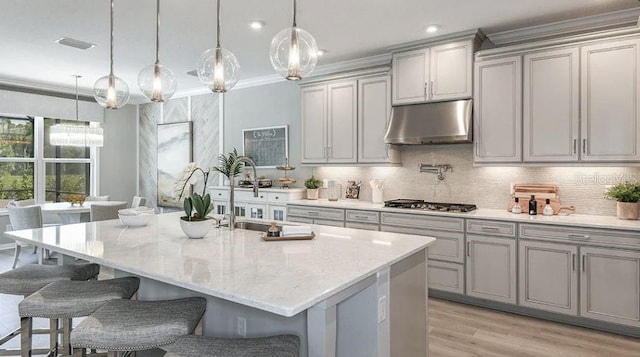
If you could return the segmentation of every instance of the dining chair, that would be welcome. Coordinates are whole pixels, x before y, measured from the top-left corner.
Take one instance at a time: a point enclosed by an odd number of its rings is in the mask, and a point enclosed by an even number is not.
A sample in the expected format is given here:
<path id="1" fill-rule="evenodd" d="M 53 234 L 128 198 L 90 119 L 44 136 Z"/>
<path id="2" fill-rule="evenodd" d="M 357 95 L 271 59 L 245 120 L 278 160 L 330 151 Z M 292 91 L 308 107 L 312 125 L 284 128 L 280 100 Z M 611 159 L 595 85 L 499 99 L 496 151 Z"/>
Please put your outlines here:
<path id="1" fill-rule="evenodd" d="M 131 208 L 135 208 L 137 207 L 144 206 L 146 202 L 146 198 L 139 196 L 134 196 L 132 200 Z"/>
<path id="2" fill-rule="evenodd" d="M 27 206 L 23 207 L 13 206 L 8 206 L 7 209 L 11 226 L 11 230 L 20 230 L 27 229 L 42 228 L 43 224 L 42 215 L 42 211 L 40 206 Z M 16 241 L 14 259 L 12 269 L 15 269 L 19 258 L 22 243 Z"/>
<path id="3" fill-rule="evenodd" d="M 90 221 L 100 221 L 104 220 L 117 219 L 119 210 L 127 208 L 127 204 L 128 203 L 124 202 L 120 204 L 108 205 L 104 204 L 92 204 L 90 208 Z"/>
<path id="4" fill-rule="evenodd" d="M 24 200 L 14 200 L 10 202 L 9 202 L 8 206 L 21 207 L 32 206 L 36 204 L 35 199 L 26 199 Z"/>
<path id="5" fill-rule="evenodd" d="M 104 195 L 102 196 L 87 196 L 85 199 L 85 201 L 109 201 L 110 197 L 109 195 Z"/>

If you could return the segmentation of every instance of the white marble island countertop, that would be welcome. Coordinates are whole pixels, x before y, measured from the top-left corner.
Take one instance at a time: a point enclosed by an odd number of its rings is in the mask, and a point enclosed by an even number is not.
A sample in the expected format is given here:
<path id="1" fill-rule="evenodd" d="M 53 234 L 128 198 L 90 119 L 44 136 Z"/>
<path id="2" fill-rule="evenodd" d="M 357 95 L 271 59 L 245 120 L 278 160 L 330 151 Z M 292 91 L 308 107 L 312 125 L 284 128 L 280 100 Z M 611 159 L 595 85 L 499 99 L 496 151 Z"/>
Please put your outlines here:
<path id="1" fill-rule="evenodd" d="M 149 226 L 126 228 L 117 220 L 75 224 L 20 231 L 6 232 L 7 237 L 108 266 L 126 272 L 285 316 L 292 316 L 393 264 L 423 250 L 436 239 L 429 237 L 315 225 L 311 226 L 316 235 L 315 239 L 306 241 L 264 242 L 258 232 L 237 229 L 233 231 L 223 228 L 214 228 L 202 239 L 188 239 L 179 228 L 179 217 L 182 212 L 155 215 Z"/>
<path id="2" fill-rule="evenodd" d="M 300 205 L 312 207 L 319 207 L 349 209 L 412 214 L 434 215 L 460 218 L 479 219 L 498 220 L 525 223 L 543 224 L 597 228 L 627 230 L 640 232 L 640 220 L 624 220 L 618 219 L 614 216 L 603 216 L 578 214 L 546 216 L 539 214 L 534 216 L 530 216 L 526 213 L 520 214 L 514 214 L 509 212 L 505 209 L 492 209 L 482 208 L 469 212 L 464 213 L 431 211 L 427 210 L 392 208 L 384 207 L 384 204 L 376 204 L 367 201 L 353 200 L 349 200 L 329 201 L 325 199 L 313 200 L 307 200 L 303 199 L 291 201 L 287 204 L 294 205 Z"/>

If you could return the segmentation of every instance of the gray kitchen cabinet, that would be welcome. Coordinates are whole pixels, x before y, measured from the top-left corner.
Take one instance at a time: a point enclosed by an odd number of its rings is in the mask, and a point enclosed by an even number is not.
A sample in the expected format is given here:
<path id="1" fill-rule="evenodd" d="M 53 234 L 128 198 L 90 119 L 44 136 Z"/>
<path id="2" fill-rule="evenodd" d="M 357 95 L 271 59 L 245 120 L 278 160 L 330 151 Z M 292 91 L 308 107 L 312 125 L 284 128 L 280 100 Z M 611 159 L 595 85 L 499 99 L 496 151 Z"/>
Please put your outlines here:
<path id="1" fill-rule="evenodd" d="M 520 56 L 513 56 L 504 58 L 475 62 L 474 119 L 474 158 L 476 162 L 520 162 L 522 158 L 522 60 Z"/>
<path id="2" fill-rule="evenodd" d="M 311 207 L 303 205 L 287 204 L 287 220 L 293 222 L 344 227 L 344 221 L 345 213 L 343 209 L 335 208 L 315 207 Z"/>
<path id="3" fill-rule="evenodd" d="M 302 120 L 301 124 L 302 132 L 302 154 L 301 163 L 317 163 L 326 162 L 327 158 L 327 133 L 326 129 L 327 125 L 327 86 L 324 84 L 305 87 L 301 88 L 301 96 Z"/>
<path id="4" fill-rule="evenodd" d="M 522 306 L 565 314 L 577 316 L 578 312 L 578 247 L 574 245 L 521 240 L 519 244 L 519 305 Z"/>
<path id="5" fill-rule="evenodd" d="M 461 294 L 464 294 L 464 270 L 463 265 L 441 261 L 433 260 L 428 260 L 428 282 L 429 288 L 439 290 Z"/>
<path id="6" fill-rule="evenodd" d="M 357 87 L 355 79 L 311 86 L 302 88 L 302 163 L 357 163 Z"/>
<path id="7" fill-rule="evenodd" d="M 640 251 L 623 250 L 589 247 L 580 247 L 581 258 L 580 301 L 580 315 L 584 317 L 636 327 L 640 327 Z"/>
<path id="8" fill-rule="evenodd" d="M 560 161 L 564 162 L 577 161 L 579 157 L 579 136 L 580 114 L 579 95 L 580 71 L 579 48 L 571 48 L 530 53 L 524 56 L 523 103 L 523 162 L 549 162 Z"/>
<path id="9" fill-rule="evenodd" d="M 384 143 L 384 139 L 391 110 L 391 81 L 388 75 L 374 77 L 358 80 L 358 162 L 365 163 L 372 163 L 385 162 L 389 159 L 387 147 Z"/>
<path id="10" fill-rule="evenodd" d="M 392 63 L 393 71 L 393 105 L 410 104 L 431 101 L 439 101 L 466 98 L 472 97 L 473 63 L 474 42 L 470 40 L 439 45 L 427 48 L 397 53 L 393 55 Z"/>
<path id="11" fill-rule="evenodd" d="M 640 38 L 600 43 L 581 48 L 581 104 L 582 126 L 581 132 L 582 142 L 582 161 L 636 161 L 640 159 Z"/>
<path id="12" fill-rule="evenodd" d="M 467 234 L 466 238 L 467 248 L 466 273 L 466 294 L 473 297 L 513 304 L 517 304 L 516 293 L 517 280 L 516 269 L 516 240 L 511 238 L 501 238 Z"/>

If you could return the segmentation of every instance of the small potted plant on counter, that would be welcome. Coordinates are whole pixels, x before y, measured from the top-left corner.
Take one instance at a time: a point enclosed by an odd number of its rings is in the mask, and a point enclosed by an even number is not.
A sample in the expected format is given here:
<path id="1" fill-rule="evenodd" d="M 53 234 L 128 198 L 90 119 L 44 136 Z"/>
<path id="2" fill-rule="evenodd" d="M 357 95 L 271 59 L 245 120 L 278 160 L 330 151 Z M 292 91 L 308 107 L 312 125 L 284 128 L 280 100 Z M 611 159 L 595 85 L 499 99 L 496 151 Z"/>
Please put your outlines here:
<path id="1" fill-rule="evenodd" d="M 189 238 L 203 238 L 213 226 L 213 219 L 207 216 L 212 210 L 211 199 L 208 193 L 203 197 L 197 193 L 194 194 L 184 199 L 184 206 L 185 216 L 181 217 L 180 224 L 183 231 Z"/>
<path id="2" fill-rule="evenodd" d="M 323 186 L 323 181 L 319 179 L 316 179 L 312 174 L 312 177 L 306 180 L 304 184 L 307 190 L 306 191 L 307 195 L 307 199 L 312 200 L 317 200 L 318 198 L 318 194 L 319 188 Z"/>
<path id="3" fill-rule="evenodd" d="M 640 208 L 638 201 L 640 201 L 640 183 L 632 183 L 626 182 L 624 183 L 620 183 L 609 187 L 605 193 L 605 198 L 609 199 L 613 199 L 617 201 L 617 217 L 620 219 L 633 220 L 638 219 Z"/>

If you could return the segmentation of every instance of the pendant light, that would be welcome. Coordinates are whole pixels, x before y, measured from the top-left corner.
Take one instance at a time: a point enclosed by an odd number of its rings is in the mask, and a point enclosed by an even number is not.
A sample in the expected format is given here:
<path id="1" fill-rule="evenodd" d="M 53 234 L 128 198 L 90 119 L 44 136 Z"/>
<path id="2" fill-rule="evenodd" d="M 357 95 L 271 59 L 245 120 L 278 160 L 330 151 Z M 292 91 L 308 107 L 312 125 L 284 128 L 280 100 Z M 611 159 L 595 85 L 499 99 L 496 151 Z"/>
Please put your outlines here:
<path id="1" fill-rule="evenodd" d="M 153 102 L 162 102 L 172 96 L 176 89 L 176 82 L 174 74 L 169 68 L 165 67 L 159 63 L 159 39 L 160 17 L 160 0 L 157 0 L 156 17 L 156 32 L 155 63 L 147 66 L 142 69 L 138 76 L 138 85 L 143 94 Z"/>
<path id="2" fill-rule="evenodd" d="M 114 75 L 113 70 L 113 16 L 114 0 L 110 0 L 110 74 L 100 78 L 94 83 L 94 97 L 100 105 L 108 109 L 117 109 L 127 104 L 129 97 L 129 88 L 125 81 Z"/>
<path id="3" fill-rule="evenodd" d="M 296 21 L 297 1 L 293 0 L 293 26 L 280 31 L 272 40 L 270 48 L 270 57 L 273 68 L 281 75 L 287 79 L 297 81 L 310 74 L 313 70 L 317 63 L 317 54 L 318 48 L 315 40 L 309 32 L 297 27 Z"/>
<path id="4" fill-rule="evenodd" d="M 217 44 L 215 48 L 211 48 L 205 51 L 201 56 L 197 71 L 200 81 L 209 87 L 213 92 L 220 93 L 226 92 L 235 86 L 239 78 L 240 65 L 235 55 L 231 52 L 221 47 L 220 40 L 221 35 L 220 8 L 220 0 L 217 0 Z"/>
<path id="5" fill-rule="evenodd" d="M 79 106 L 78 83 L 79 75 L 74 75 L 75 79 L 75 110 L 76 122 L 73 124 L 56 124 L 50 127 L 49 140 L 51 145 L 62 146 L 88 147 L 92 146 L 103 147 L 103 132 L 102 128 L 91 123 L 91 126 L 79 123 Z"/>

